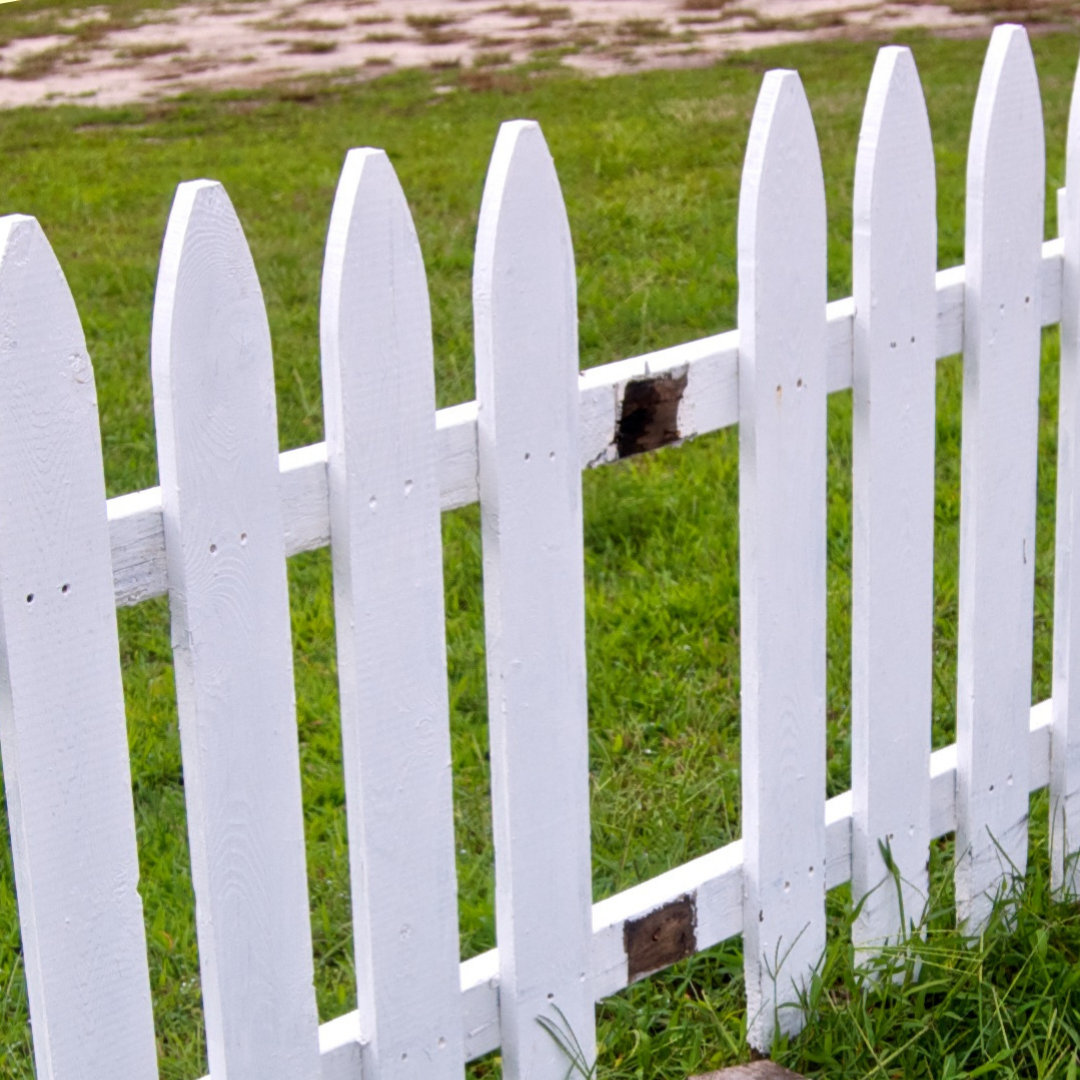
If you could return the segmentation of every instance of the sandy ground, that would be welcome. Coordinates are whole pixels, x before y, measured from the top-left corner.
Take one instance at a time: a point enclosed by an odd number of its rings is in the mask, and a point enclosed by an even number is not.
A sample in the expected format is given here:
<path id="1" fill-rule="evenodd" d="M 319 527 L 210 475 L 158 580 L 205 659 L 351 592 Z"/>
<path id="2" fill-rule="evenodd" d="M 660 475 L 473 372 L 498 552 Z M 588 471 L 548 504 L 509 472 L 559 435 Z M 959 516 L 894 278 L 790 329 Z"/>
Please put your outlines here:
<path id="1" fill-rule="evenodd" d="M 968 3 L 912 0 L 568 0 L 562 3 L 503 3 L 491 0 L 202 0 L 163 10 L 150 10 L 133 20 L 118 20 L 106 6 L 83 10 L 60 22 L 54 12 L 40 14 L 28 27 L 17 3 L 0 5 L 0 36 L 6 19 L 22 18 L 21 35 L 0 48 L 0 107 L 70 101 L 104 105 L 160 98 L 198 87 L 229 88 L 256 86 L 321 74 L 356 80 L 408 65 L 467 70 L 479 79 L 528 60 L 554 61 L 598 76 L 647 67 L 702 65 L 733 51 L 815 37 L 853 36 L 921 25 L 950 33 L 978 33 L 999 19 Z"/>

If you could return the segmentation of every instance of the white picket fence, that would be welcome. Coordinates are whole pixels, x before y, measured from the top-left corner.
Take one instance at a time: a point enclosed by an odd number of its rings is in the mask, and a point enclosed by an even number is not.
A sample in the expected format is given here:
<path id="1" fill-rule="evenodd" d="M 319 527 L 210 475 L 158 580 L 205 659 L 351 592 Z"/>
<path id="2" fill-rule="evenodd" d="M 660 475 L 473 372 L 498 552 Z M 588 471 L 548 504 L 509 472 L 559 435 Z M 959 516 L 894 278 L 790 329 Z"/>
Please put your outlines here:
<path id="1" fill-rule="evenodd" d="M 500 1046 L 510 1080 L 564 1080 L 570 1063 L 546 1026 L 573 1034 L 586 1070 L 595 1057 L 594 1002 L 659 969 L 742 933 L 751 1041 L 759 1048 L 803 1022 L 793 1003 L 824 951 L 826 890 L 848 880 L 864 903 L 854 936 L 864 952 L 906 933 L 880 844 L 890 845 L 908 919 L 923 911 L 930 839 L 956 830 L 958 915 L 977 931 L 999 886 L 1026 863 L 1029 791 L 1050 785 L 1055 883 L 1069 888 L 1080 818 L 1079 577 L 1071 569 L 1080 534 L 1080 109 L 1074 101 L 1060 239 L 1043 243 L 1044 149 L 1039 87 L 1025 31 L 1001 26 L 990 43 L 976 104 L 968 165 L 966 266 L 936 273 L 935 173 L 929 125 L 914 61 L 906 48 L 883 49 L 871 80 L 855 174 L 854 298 L 826 305 L 826 201 L 816 135 L 798 75 L 767 74 L 751 128 L 738 221 L 739 330 L 579 373 L 574 259 L 558 180 L 538 125 L 514 121 L 500 130 L 483 199 L 475 266 L 477 401 L 435 412 L 430 319 L 423 264 L 406 201 L 384 153 L 351 151 L 339 185 L 327 241 L 321 327 L 327 442 L 279 455 L 270 343 L 261 291 L 241 228 L 222 186 L 204 180 L 180 186 L 166 233 L 153 320 L 152 361 L 161 487 L 106 501 L 93 376 L 77 312 L 58 263 L 36 221 L 15 215 L 0 222 L 0 730 L 37 1070 L 43 1080 L 158 1076 L 114 608 L 169 592 L 208 1054 L 213 1080 L 399 1080 L 461 1077 L 465 1062 Z M 581 468 L 739 423 L 743 729 L 742 840 L 593 905 L 588 797 Z M 315 1007 L 285 557 L 330 543 L 333 554 L 359 1010 L 319 1026 Z M 459 963 L 439 512 L 480 499 L 482 508 L 498 949 Z M 826 394 L 854 387 L 853 790 L 825 801 Z M 935 361 L 964 352 L 958 743 L 930 753 Z M 1053 699 L 1030 708 L 1040 327 L 1060 322 L 1062 351 Z"/>

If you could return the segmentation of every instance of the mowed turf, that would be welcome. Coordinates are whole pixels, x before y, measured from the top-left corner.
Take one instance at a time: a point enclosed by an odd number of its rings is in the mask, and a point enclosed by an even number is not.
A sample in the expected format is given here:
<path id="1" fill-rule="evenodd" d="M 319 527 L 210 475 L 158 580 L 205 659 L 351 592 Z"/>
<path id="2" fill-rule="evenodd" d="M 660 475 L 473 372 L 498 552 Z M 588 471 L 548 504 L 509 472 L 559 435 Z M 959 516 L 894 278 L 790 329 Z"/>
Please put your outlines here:
<path id="1" fill-rule="evenodd" d="M 410 200 L 429 271 L 440 406 L 473 397 L 470 279 L 475 228 L 487 161 L 500 120 L 531 116 L 541 122 L 559 170 L 577 250 L 582 366 L 593 366 L 734 326 L 737 198 L 746 136 L 761 77 L 771 67 L 795 67 L 802 73 L 820 136 L 828 194 L 830 298 L 850 294 L 851 193 L 859 124 L 876 43 L 818 43 L 743 55 L 707 70 L 647 73 L 588 81 L 549 69 L 478 79 L 459 73 L 402 72 L 364 85 L 237 93 L 141 108 L 14 111 L 0 121 L 0 210 L 37 215 L 56 250 L 80 308 L 96 371 L 109 493 L 118 494 L 156 483 L 148 347 L 157 258 L 173 191 L 179 181 L 207 176 L 225 183 L 246 229 L 266 297 L 274 341 L 282 449 L 322 438 L 318 345 L 318 296 L 324 238 L 338 172 L 350 146 L 386 148 Z M 737 432 L 731 430 L 585 474 L 594 889 L 597 900 L 739 836 L 739 741 Z M 1033 800 L 1033 863 L 1026 900 L 1010 926 L 968 949 L 952 928 L 949 841 L 934 845 L 935 893 L 921 965 L 868 991 L 845 946 L 850 904 L 844 888 L 831 894 L 832 942 L 805 1035 L 775 1051 L 790 1066 L 829 1077 L 972 1076 L 989 1063 L 994 1076 L 1075 1077 L 1080 1025 L 1080 928 L 1074 908 L 1053 903 L 1046 886 L 1046 797 Z M 206 1072 L 166 602 L 121 610 L 120 621 L 142 878 L 162 1076 L 190 1080 Z M 290 560 L 297 689 L 320 1017 L 325 1021 L 355 1006 L 329 559 L 325 550 Z M 462 950 L 467 957 L 495 944 L 478 512 L 473 507 L 443 516 Z M 600 1006 L 600 1076 L 673 1080 L 746 1057 L 738 940 L 631 989 Z M 964 175 L 969 127 L 985 42 L 910 38 L 924 80 L 937 151 L 941 267 L 963 262 Z M 830 398 L 828 682 L 829 795 L 849 788 L 850 394 Z M 954 357 L 939 364 L 934 740 L 938 747 L 954 740 L 961 363 Z M 1057 330 L 1050 330 L 1043 351 L 1034 701 L 1050 695 Z M 0 843 L 0 1076 L 33 1075 L 7 835 Z M 1047 125 L 1047 236 L 1055 235 L 1054 190 L 1062 184 L 1065 122 L 1079 42 L 1060 34 L 1035 39 Z M 473 1066 L 476 1077 L 498 1074 L 497 1054 Z"/>

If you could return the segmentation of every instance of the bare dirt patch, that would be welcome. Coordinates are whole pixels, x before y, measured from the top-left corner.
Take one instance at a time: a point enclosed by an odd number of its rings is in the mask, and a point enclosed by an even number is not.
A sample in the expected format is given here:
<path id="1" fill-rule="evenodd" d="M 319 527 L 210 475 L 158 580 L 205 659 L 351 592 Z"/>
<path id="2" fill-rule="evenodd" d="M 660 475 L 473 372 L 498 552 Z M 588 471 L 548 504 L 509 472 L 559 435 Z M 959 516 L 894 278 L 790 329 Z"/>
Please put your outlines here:
<path id="1" fill-rule="evenodd" d="M 197 88 L 221 89 L 251 87 L 316 75 L 365 78 L 403 67 L 470 69 L 479 85 L 500 70 L 524 64 L 563 65 L 598 76 L 645 68 L 703 65 L 732 52 L 804 39 L 859 35 L 920 26 L 951 33 L 978 33 L 1006 17 L 1041 23 L 1072 24 L 1077 10 L 1070 4 L 1004 0 L 1021 8 L 993 6 L 990 0 L 579 0 L 516 3 L 494 0 L 202 0 L 167 9 L 149 9 L 134 19 L 116 20 L 106 6 L 73 12 L 62 21 L 43 11 L 38 34 L 32 23 L 0 48 L 0 106 L 71 102 L 108 105 L 157 99 Z M 17 3 L 0 6 L 0 34 L 18 7 Z"/>

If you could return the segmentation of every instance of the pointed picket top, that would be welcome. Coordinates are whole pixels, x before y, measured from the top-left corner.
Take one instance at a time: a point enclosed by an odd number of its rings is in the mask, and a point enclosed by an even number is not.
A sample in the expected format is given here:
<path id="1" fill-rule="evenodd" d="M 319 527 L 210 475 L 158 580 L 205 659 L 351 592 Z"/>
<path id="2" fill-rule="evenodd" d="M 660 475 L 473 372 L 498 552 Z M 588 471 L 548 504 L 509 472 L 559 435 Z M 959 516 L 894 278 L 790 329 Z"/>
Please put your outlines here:
<path id="1" fill-rule="evenodd" d="M 798 1002 L 823 954 L 825 942 L 825 681 L 826 221 L 823 177 L 814 125 L 800 80 L 795 72 L 775 71 L 766 75 L 754 114 L 743 175 L 738 224 L 739 322 L 740 550 L 744 907 L 744 950 L 750 1042 L 761 1051 L 771 1047 L 776 1028 L 791 1034 L 802 1026 Z"/>
<path id="2" fill-rule="evenodd" d="M 776 256 L 786 245 L 786 225 L 806 221 L 807 233 L 821 231 L 823 252 L 791 252 L 798 264 L 824 256 L 825 218 L 824 182 L 817 138 L 807 99 L 797 71 L 776 70 L 766 73 L 754 112 L 741 181 L 738 220 L 740 334 L 756 331 L 756 319 L 744 319 L 752 304 L 780 291 L 766 275 L 785 262 Z"/>
<path id="3" fill-rule="evenodd" d="M 914 59 L 906 47 L 885 47 L 879 52 L 866 101 L 855 172 L 853 247 L 854 335 L 853 404 L 853 535 L 852 690 L 853 896 L 860 910 L 853 926 L 854 944 L 868 948 L 901 939 L 912 923 L 919 926 L 928 895 L 933 605 L 936 303 L 936 205 L 935 164 L 928 115 Z M 897 884 L 881 852 L 885 844 L 900 875 Z"/>
<path id="4" fill-rule="evenodd" d="M 518 360 L 522 378 L 513 383 L 513 392 L 527 400 L 531 392 L 528 372 L 532 372 L 540 387 L 553 380 L 551 365 L 556 362 L 575 374 L 574 380 L 559 380 L 567 397 L 577 401 L 577 303 L 573 248 L 564 202 L 554 163 L 539 125 L 532 121 L 515 121 L 502 124 L 494 149 L 485 186 L 478 227 L 474 275 L 474 304 L 476 311 L 477 352 L 498 350 L 500 334 L 515 335 L 526 324 L 557 338 L 559 350 L 551 356 L 541 347 L 546 363 L 532 364 L 522 354 Z M 491 376 L 488 365 L 477 373 L 478 382 Z M 546 424 L 539 416 L 534 425 L 541 432 Z M 497 303 L 499 318 L 491 317 Z M 506 325 L 512 314 L 514 326 Z"/>
<path id="5" fill-rule="evenodd" d="M 364 149 L 349 151 L 340 180 L 329 227 L 322 293 L 321 336 L 339 675 L 350 850 L 358 1004 L 364 1075 L 387 1080 L 451 1080 L 464 1074 L 464 1053 L 445 638 L 440 508 L 436 450 L 434 365 L 427 285 L 419 243 L 402 189 L 385 152 Z"/>
<path id="6" fill-rule="evenodd" d="M 272 362 L 269 328 L 261 289 L 247 242 L 229 197 L 220 183 L 201 179 L 178 185 L 163 244 L 154 308 L 152 362 L 155 386 L 169 387 L 181 379 L 195 391 L 206 385 L 205 346 L 232 339 L 236 356 L 259 370 Z M 265 398 L 268 393 L 264 371 L 257 370 L 249 380 Z M 227 331 L 224 340 L 215 335 L 221 330 Z"/>
<path id="7" fill-rule="evenodd" d="M 1045 155 L 1041 104 L 1035 67 L 1026 33 L 1020 26 L 1001 26 L 991 37 L 975 107 L 968 162 L 965 262 L 963 434 L 962 438 L 957 715 L 957 860 L 955 874 L 958 917 L 973 934 L 984 927 L 994 898 L 1027 865 L 1028 736 L 1031 687 L 1039 373 L 1041 346 L 1040 279 L 1043 232 Z"/>
<path id="8" fill-rule="evenodd" d="M 272 357 L 265 309 L 251 254 L 228 196 L 219 184 L 199 180 L 179 186 L 163 245 L 152 332 L 152 371 L 178 703 L 209 1062 L 212 1074 L 235 1080 L 317 1080 L 320 1071 L 297 736 Z"/>
<path id="9" fill-rule="evenodd" d="M 967 175 L 968 201 L 967 222 L 969 227 L 988 214 L 981 200 L 991 196 L 990 184 L 999 189 L 1015 177 L 1030 181 L 1046 172 L 1042 107 L 1037 72 L 1027 32 L 1022 25 L 1004 24 L 995 28 L 991 37 L 981 75 L 973 116 Z"/>
<path id="10" fill-rule="evenodd" d="M 155 1080 L 157 1067 L 138 862 L 94 376 L 75 303 L 56 258 L 36 219 L 13 215 L 0 220 L 0 504 L 8 509 L 0 535 L 0 735 L 37 1076 L 54 1080 L 105 1074 Z"/>
<path id="11" fill-rule="evenodd" d="M 1080 570 L 1073 563 L 1080 555 L 1080 463 L 1076 458 L 1080 447 L 1080 73 L 1079 69 L 1071 100 L 1066 149 L 1066 187 L 1058 194 L 1059 231 L 1065 245 L 1060 328 L 1061 338 L 1058 449 L 1054 627 L 1053 708 L 1050 794 L 1050 837 L 1053 886 L 1075 896 L 1080 892 L 1080 655 Z"/>
<path id="12" fill-rule="evenodd" d="M 575 269 L 568 222 L 554 165 L 537 123 L 521 121 L 502 125 L 491 162 L 480 216 L 474 278 L 479 460 L 496 877 L 496 915 L 500 970 L 500 1010 L 504 1069 L 508 1080 L 562 1080 L 568 1068 L 566 1053 L 543 1023 L 571 1033 L 579 1053 L 575 1067 L 590 1070 L 595 1056 L 595 1019 L 589 979 L 592 899 L 588 780 L 588 748 L 584 626 L 584 586 Z"/>

